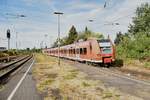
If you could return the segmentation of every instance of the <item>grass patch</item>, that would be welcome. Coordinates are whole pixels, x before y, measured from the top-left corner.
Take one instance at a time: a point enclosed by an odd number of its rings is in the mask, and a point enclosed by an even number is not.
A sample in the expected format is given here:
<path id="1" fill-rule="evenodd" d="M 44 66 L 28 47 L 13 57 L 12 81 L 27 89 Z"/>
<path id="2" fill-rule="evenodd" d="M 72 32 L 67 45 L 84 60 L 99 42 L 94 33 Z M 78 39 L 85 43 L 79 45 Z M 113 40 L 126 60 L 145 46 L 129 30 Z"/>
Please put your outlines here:
<path id="1" fill-rule="evenodd" d="M 47 78 L 55 79 L 57 76 L 57 74 L 55 73 L 48 73 L 50 74 L 46 74 Z"/>
<path id="2" fill-rule="evenodd" d="M 71 70 L 68 74 L 64 76 L 65 81 L 66 80 L 70 80 L 76 78 L 78 74 L 78 71 L 76 70 Z"/>
<path id="3" fill-rule="evenodd" d="M 76 76 L 76 74 L 67 74 L 69 75 L 65 75 L 64 78 L 66 80 L 70 80 L 75 78 Z"/>
<path id="4" fill-rule="evenodd" d="M 41 91 L 43 92 L 46 88 L 54 82 L 54 80 L 52 79 L 49 79 L 45 80 L 38 84 L 37 88 Z"/>
<path id="5" fill-rule="evenodd" d="M 118 100 L 119 97 L 115 96 L 116 92 L 112 91 L 108 91 L 110 90 L 106 87 L 105 87 L 103 83 L 98 80 L 95 80 L 87 79 L 87 74 L 81 72 L 69 64 L 65 62 L 61 61 L 61 66 L 58 66 L 57 62 L 57 58 L 47 56 L 40 54 L 35 54 L 36 63 L 35 64 L 33 70 L 33 75 L 36 80 L 37 84 L 37 87 L 40 92 L 44 94 L 45 98 L 45 100 L 102 100 L 106 98 L 106 99 L 113 100 Z M 118 99 L 114 99 L 114 97 L 116 98 Z M 106 91 L 108 92 L 105 92 Z"/>
<path id="6" fill-rule="evenodd" d="M 85 87 L 87 87 L 92 86 L 90 84 L 86 82 L 82 82 L 82 86 Z"/>
<path id="7" fill-rule="evenodd" d="M 4 85 L 1 85 L 0 83 L 0 90 L 1 92 L 4 88 Z"/>
<path id="8" fill-rule="evenodd" d="M 150 62 L 145 62 L 144 67 L 146 68 L 150 68 Z"/>
<path id="9" fill-rule="evenodd" d="M 107 91 L 108 92 L 104 92 L 103 95 L 103 99 L 109 98 L 113 97 L 113 94 L 111 92 Z"/>

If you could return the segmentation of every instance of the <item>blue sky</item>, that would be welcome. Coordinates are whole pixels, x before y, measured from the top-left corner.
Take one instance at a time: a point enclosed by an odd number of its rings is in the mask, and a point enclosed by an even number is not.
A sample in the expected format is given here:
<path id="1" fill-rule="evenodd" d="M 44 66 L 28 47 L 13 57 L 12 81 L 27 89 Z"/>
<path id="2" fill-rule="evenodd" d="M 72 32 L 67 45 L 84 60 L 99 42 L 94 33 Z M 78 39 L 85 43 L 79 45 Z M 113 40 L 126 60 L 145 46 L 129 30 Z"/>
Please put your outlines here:
<path id="1" fill-rule="evenodd" d="M 43 45 L 46 45 L 45 44 L 49 46 L 54 42 L 57 37 L 57 16 L 52 13 L 55 11 L 60 11 L 64 12 L 64 14 L 61 18 L 61 37 L 63 37 L 67 35 L 71 25 L 75 25 L 76 28 L 78 32 L 82 32 L 87 25 L 90 30 L 91 30 L 95 32 L 102 33 L 107 37 L 108 33 L 112 39 L 113 41 L 115 38 L 116 32 L 120 31 L 125 32 L 127 32 L 129 23 L 132 23 L 132 17 L 136 14 L 134 14 L 136 7 L 143 3 L 148 2 L 150 3 L 150 0 L 107 0 L 107 6 L 105 9 L 103 8 L 105 0 L 0 0 L 0 46 L 7 46 L 6 33 L 7 28 L 11 29 L 11 36 L 12 34 L 11 43 L 11 48 L 16 48 L 15 44 L 16 42 L 17 41 L 20 48 L 25 48 L 29 47 L 31 48 L 36 47 L 40 47 L 40 44 L 43 40 Z M 120 23 L 120 26 L 104 25 L 108 23 L 113 23 L 112 22 Z M 27 16 L 28 17 L 22 18 L 16 18 L 17 13 L 18 14 L 23 14 Z M 95 20 L 92 23 L 88 22 L 89 18 Z M 18 37 L 16 41 L 15 37 L 16 37 L 16 33 L 18 33 Z M 47 37 L 45 37 L 45 34 L 47 34 Z M 6 14 L 9 13 L 9 15 Z"/>

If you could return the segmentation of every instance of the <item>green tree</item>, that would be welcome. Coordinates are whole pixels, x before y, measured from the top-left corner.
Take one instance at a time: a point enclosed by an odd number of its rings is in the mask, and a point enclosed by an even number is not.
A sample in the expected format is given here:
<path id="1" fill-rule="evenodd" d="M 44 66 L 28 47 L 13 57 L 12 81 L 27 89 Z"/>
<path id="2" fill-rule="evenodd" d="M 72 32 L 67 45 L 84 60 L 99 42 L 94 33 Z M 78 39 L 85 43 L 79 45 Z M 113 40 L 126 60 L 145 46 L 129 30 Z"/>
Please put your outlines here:
<path id="1" fill-rule="evenodd" d="M 85 31 L 81 32 L 80 33 L 78 36 L 78 40 L 83 39 L 81 40 L 85 40 L 84 41 L 88 39 L 93 38 L 100 39 L 105 37 L 102 35 L 103 34 L 93 32 L 91 31 L 90 31 L 86 26 Z"/>
<path id="2" fill-rule="evenodd" d="M 65 44 L 71 44 L 75 41 L 77 40 L 78 34 L 75 27 L 74 28 L 74 24 L 69 31 L 69 35 L 66 41 L 65 40 Z"/>
<path id="3" fill-rule="evenodd" d="M 136 12 L 136 16 L 133 19 L 133 23 L 132 25 L 130 24 L 128 33 L 124 34 L 126 35 L 119 34 L 118 33 L 115 41 L 117 44 L 117 55 L 121 57 L 129 58 L 140 59 L 150 58 L 150 28 L 149 29 L 150 25 L 150 6 L 147 2 L 146 4 L 142 4 L 141 6 L 137 8 Z"/>
<path id="4" fill-rule="evenodd" d="M 137 8 L 136 13 L 136 17 L 133 18 L 133 24 L 131 25 L 130 23 L 129 29 L 129 33 L 134 36 L 136 34 L 139 32 L 145 32 L 142 34 L 147 34 L 145 35 L 150 36 L 150 5 L 148 3 L 144 3 L 146 4 L 143 4 L 139 7 Z"/>
<path id="5" fill-rule="evenodd" d="M 56 39 L 56 40 L 52 45 L 53 49 L 55 47 L 58 47 L 58 39 Z"/>
<path id="6" fill-rule="evenodd" d="M 120 44 L 120 43 L 123 39 L 124 35 L 120 32 L 118 34 L 117 32 L 116 39 L 115 38 L 114 42 L 116 45 Z"/>

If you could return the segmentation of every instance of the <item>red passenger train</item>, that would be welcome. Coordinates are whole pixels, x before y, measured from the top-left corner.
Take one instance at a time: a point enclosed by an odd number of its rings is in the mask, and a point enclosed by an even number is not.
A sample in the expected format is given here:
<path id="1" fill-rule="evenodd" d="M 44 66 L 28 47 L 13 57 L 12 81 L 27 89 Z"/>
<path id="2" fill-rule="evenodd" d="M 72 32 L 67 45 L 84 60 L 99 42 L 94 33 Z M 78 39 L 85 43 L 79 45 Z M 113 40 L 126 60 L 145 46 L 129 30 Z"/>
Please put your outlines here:
<path id="1" fill-rule="evenodd" d="M 64 46 L 61 46 L 60 49 L 60 54 L 58 52 L 58 47 L 54 48 L 48 48 L 43 50 L 44 53 L 51 56 L 56 56 L 60 55 L 61 59 L 62 58 L 65 58 L 78 61 L 85 62 L 97 63 L 110 64 L 115 61 L 115 51 L 114 46 L 111 40 L 109 39 L 103 39 L 99 40 L 95 39 L 90 39 L 90 40 L 79 42 L 72 44 Z"/>

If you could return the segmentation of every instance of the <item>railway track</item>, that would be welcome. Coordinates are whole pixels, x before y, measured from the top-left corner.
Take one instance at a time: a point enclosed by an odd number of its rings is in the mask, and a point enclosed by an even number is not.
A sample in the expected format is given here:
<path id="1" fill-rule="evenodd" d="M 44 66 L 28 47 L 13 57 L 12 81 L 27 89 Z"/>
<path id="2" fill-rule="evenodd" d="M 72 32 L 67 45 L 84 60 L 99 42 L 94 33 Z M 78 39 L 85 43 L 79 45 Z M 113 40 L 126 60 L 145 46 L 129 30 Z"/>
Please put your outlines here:
<path id="1" fill-rule="evenodd" d="M 18 57 L 16 56 L 10 56 L 6 57 L 2 57 L 0 58 L 0 62 L 8 62 Z"/>
<path id="2" fill-rule="evenodd" d="M 112 67 L 106 68 L 108 67 L 102 67 L 98 65 L 91 65 L 91 67 L 99 67 L 99 71 L 102 73 L 109 75 L 113 75 L 114 77 L 118 77 L 124 79 L 125 79 L 136 82 L 137 83 L 150 86 L 150 79 L 149 81 L 144 79 L 138 78 L 136 74 L 143 76 L 142 75 L 144 76 L 142 77 L 150 77 L 150 74 L 145 73 L 141 72 L 134 72 L 134 73 L 130 71 L 124 71 L 124 70 L 120 68 Z"/>
<path id="3" fill-rule="evenodd" d="M 26 56 L 18 60 L 13 62 L 0 67 L 0 84 L 5 83 L 6 79 L 16 70 L 19 68 L 25 63 L 32 58 L 32 56 L 28 56 L 30 55 Z"/>
<path id="4" fill-rule="evenodd" d="M 147 80 L 143 80 L 136 78 L 132 76 L 130 76 L 124 73 L 119 73 L 117 69 L 108 68 L 104 68 L 99 66 L 92 65 L 88 65 L 83 63 L 80 63 L 72 61 L 65 60 L 63 61 L 67 62 L 78 69 L 79 70 L 87 74 L 87 79 L 98 80 L 102 81 L 103 82 L 105 86 L 109 87 L 113 87 L 124 93 L 128 93 L 127 94 L 142 98 L 144 100 L 150 100 L 150 95 L 149 97 L 150 89 L 150 82 Z"/>
<path id="5" fill-rule="evenodd" d="M 133 76 L 129 75 L 131 74 L 126 74 L 119 72 L 117 71 L 119 70 L 114 69 L 114 70 L 107 68 L 100 68 L 99 72 L 100 71 L 102 73 L 115 76 L 115 77 L 119 77 L 120 78 L 125 79 L 136 82 L 137 83 L 150 86 L 150 82 L 149 81 L 141 80 L 138 79 Z"/>

